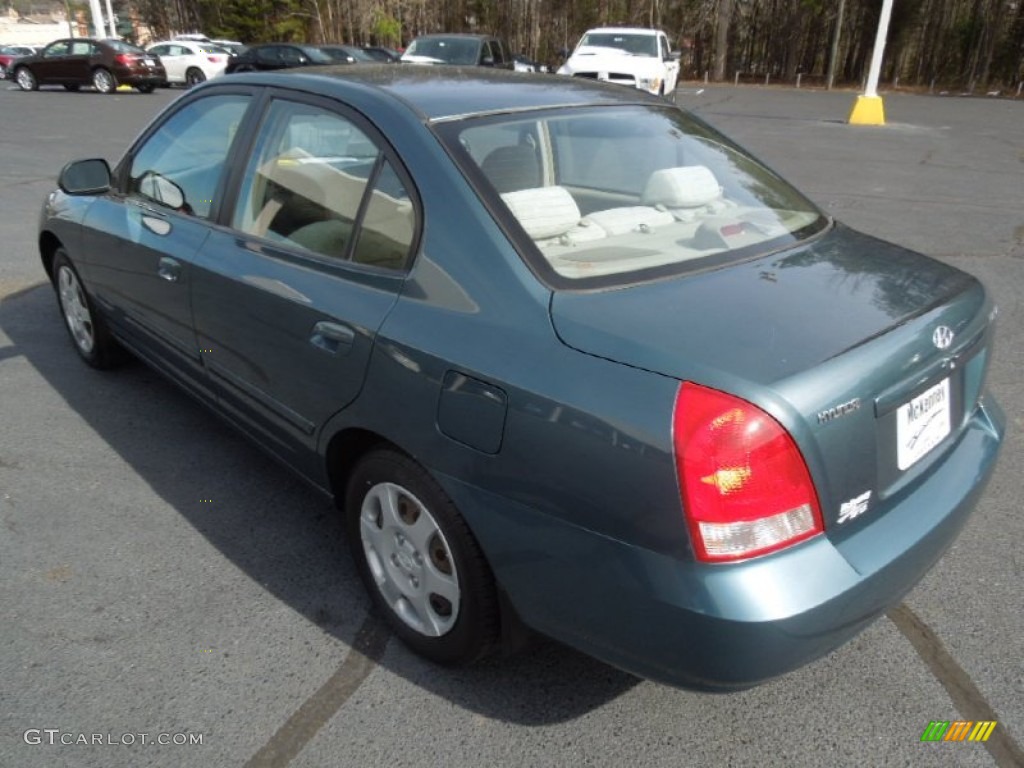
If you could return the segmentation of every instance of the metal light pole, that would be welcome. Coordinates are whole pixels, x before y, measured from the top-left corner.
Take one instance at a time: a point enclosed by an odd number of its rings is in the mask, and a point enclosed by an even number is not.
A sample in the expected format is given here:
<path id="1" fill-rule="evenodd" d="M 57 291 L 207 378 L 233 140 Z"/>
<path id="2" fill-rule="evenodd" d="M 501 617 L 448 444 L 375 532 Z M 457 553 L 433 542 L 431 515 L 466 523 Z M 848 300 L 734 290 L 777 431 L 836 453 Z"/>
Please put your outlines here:
<path id="1" fill-rule="evenodd" d="M 848 119 L 849 124 L 868 125 L 885 125 L 883 101 L 877 93 L 877 88 L 891 13 L 893 0 L 883 0 L 882 8 L 869 70 L 869 74 L 864 95 L 858 96 Z"/>
<path id="2" fill-rule="evenodd" d="M 92 24 L 93 36 L 97 38 L 105 37 L 102 12 L 99 0 L 90 0 L 90 9 Z"/>
<path id="3" fill-rule="evenodd" d="M 107 15 L 107 19 L 109 27 L 109 38 L 117 38 L 115 17 L 112 9 L 111 0 L 105 0 Z"/>

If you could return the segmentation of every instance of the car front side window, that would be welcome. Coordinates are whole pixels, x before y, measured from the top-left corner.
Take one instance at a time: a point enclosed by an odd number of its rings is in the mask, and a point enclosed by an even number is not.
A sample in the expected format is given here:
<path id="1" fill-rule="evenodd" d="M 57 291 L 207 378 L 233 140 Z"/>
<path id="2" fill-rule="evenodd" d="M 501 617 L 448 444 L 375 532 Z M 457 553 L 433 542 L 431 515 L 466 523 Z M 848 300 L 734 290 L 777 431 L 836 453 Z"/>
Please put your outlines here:
<path id="1" fill-rule="evenodd" d="M 234 135 L 251 98 L 242 94 L 225 94 L 211 96 L 193 101 L 170 116 L 143 144 L 134 154 L 129 172 L 128 195 L 200 217 L 209 217 L 217 188 Z"/>
<path id="2" fill-rule="evenodd" d="M 60 41 L 50 45 L 50 46 L 45 49 L 44 56 L 46 58 L 58 57 L 68 55 L 70 48 L 70 41 Z"/>

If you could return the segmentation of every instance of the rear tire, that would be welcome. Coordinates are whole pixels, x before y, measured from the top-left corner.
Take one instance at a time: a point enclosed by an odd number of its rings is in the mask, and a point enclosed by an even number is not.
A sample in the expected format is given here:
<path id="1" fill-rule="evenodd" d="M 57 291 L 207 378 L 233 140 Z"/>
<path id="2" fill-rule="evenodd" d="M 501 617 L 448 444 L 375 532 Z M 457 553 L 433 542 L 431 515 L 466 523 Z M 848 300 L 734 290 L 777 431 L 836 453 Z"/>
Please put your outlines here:
<path id="1" fill-rule="evenodd" d="M 137 86 L 136 87 L 139 92 L 143 94 L 150 94 L 155 91 L 156 85 L 151 83 Z"/>
<path id="2" fill-rule="evenodd" d="M 92 76 L 92 83 L 97 92 L 104 94 L 111 94 L 115 92 L 117 87 L 117 82 L 111 71 L 101 67 L 94 70 Z"/>
<path id="3" fill-rule="evenodd" d="M 107 369 L 115 366 L 123 360 L 123 351 L 109 333 L 102 318 L 96 311 L 84 287 L 65 250 L 58 247 L 53 260 L 53 282 L 64 323 L 77 353 L 89 365 L 98 369 Z"/>
<path id="4" fill-rule="evenodd" d="M 382 448 L 366 455 L 353 470 L 345 495 L 345 513 L 349 543 L 359 571 L 373 601 L 400 639 L 416 653 L 442 665 L 461 665 L 472 663 L 497 649 L 499 638 L 498 598 L 493 575 L 471 531 L 454 504 L 425 469 L 404 454 Z"/>
<path id="5" fill-rule="evenodd" d="M 38 81 L 32 72 L 26 67 L 22 66 L 17 68 L 14 74 L 14 78 L 18 86 L 24 91 L 34 91 L 38 90 Z"/>
<path id="6" fill-rule="evenodd" d="M 200 69 L 196 67 L 192 67 L 187 70 L 185 77 L 185 86 L 188 88 L 203 82 L 207 79 L 205 73 Z"/>

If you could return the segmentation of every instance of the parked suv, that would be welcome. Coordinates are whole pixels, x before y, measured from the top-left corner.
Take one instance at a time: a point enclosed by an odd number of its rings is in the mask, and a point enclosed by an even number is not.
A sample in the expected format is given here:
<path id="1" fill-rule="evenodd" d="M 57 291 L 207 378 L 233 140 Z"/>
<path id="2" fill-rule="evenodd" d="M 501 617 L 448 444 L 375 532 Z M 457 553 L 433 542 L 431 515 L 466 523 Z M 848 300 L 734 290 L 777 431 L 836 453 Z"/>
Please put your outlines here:
<path id="1" fill-rule="evenodd" d="M 563 66 L 558 70 L 558 74 L 595 79 L 630 86 L 659 95 L 671 94 L 676 88 L 679 72 L 679 52 L 672 50 L 666 34 L 658 30 L 642 28 L 616 28 L 596 28 L 586 32 Z"/>
<path id="2" fill-rule="evenodd" d="M 431 34 L 415 38 L 402 55 L 401 61 L 419 64 L 440 64 L 495 67 L 505 69 L 513 69 L 513 59 L 507 45 L 497 38 L 484 35 L 468 34 Z"/>

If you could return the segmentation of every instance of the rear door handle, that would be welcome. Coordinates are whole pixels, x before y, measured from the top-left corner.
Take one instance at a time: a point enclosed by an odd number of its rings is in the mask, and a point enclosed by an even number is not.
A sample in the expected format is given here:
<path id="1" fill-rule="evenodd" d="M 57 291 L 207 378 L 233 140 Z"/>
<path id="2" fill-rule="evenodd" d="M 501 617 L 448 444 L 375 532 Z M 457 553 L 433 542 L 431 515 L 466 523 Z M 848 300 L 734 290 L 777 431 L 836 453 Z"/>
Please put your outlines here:
<path id="1" fill-rule="evenodd" d="M 159 277 L 170 282 L 178 282 L 181 272 L 181 263 L 174 259 L 169 257 L 161 257 L 158 263 L 158 273 Z"/>
<path id="2" fill-rule="evenodd" d="M 326 321 L 322 321 L 315 324 L 310 340 L 311 344 L 332 354 L 336 354 L 340 351 L 346 353 L 350 350 L 355 338 L 355 330 L 347 325 Z"/>

